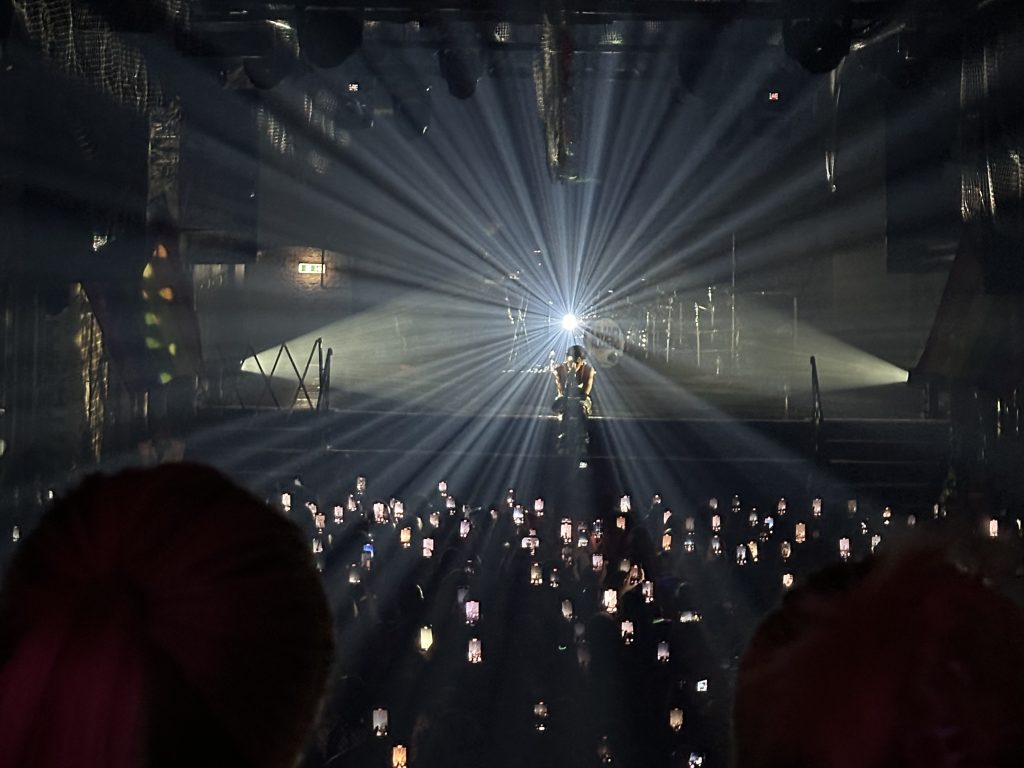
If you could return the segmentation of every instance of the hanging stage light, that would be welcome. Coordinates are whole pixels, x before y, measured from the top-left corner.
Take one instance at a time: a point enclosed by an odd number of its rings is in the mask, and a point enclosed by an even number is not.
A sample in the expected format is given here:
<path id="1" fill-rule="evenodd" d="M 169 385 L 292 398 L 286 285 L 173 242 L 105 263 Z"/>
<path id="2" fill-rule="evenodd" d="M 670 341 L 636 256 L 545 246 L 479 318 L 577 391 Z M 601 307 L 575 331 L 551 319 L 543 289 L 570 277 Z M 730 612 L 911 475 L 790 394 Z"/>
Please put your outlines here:
<path id="1" fill-rule="evenodd" d="M 562 317 L 561 324 L 564 331 L 571 332 L 575 330 L 579 327 L 578 319 L 573 313 L 567 313 Z"/>
<path id="2" fill-rule="evenodd" d="M 484 74 L 484 62 L 478 30 L 474 27 L 458 23 L 444 25 L 441 30 L 438 45 L 438 62 L 441 75 L 445 81 L 452 96 L 463 100 L 471 98 L 475 92 L 477 83 Z"/>
<path id="3" fill-rule="evenodd" d="M 459 99 L 468 99 L 473 96 L 477 83 L 483 75 L 483 62 L 479 50 L 475 47 L 460 43 L 444 42 L 438 52 L 441 75 L 445 80 L 451 95 Z"/>

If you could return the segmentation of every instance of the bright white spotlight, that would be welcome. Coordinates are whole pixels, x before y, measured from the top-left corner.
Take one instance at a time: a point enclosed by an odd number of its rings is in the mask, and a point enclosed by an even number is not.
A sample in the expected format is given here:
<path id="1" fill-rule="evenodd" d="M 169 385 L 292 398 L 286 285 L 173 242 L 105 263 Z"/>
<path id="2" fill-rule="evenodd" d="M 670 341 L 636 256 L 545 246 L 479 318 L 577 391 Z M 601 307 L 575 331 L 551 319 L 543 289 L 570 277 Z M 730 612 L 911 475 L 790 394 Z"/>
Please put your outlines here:
<path id="1" fill-rule="evenodd" d="M 566 331 L 574 331 L 579 325 L 577 317 L 573 313 L 569 313 L 563 316 L 561 323 L 562 328 Z"/>

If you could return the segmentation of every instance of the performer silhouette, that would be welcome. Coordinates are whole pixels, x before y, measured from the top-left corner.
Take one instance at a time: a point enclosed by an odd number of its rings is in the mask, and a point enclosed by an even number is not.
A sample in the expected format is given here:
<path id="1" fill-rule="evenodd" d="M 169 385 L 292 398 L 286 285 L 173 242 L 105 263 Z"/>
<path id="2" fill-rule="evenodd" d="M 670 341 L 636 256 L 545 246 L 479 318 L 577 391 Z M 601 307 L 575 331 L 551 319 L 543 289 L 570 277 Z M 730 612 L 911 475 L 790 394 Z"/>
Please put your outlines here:
<path id="1" fill-rule="evenodd" d="M 586 362 L 586 353 L 581 345 L 573 345 L 568 348 L 565 361 L 552 369 L 557 396 L 552 409 L 559 415 L 562 427 L 559 434 L 557 447 L 560 454 L 578 456 L 582 467 L 586 465 L 586 450 L 589 440 L 587 421 L 592 413 L 592 405 L 591 394 L 594 386 L 595 372 L 594 368 Z"/>

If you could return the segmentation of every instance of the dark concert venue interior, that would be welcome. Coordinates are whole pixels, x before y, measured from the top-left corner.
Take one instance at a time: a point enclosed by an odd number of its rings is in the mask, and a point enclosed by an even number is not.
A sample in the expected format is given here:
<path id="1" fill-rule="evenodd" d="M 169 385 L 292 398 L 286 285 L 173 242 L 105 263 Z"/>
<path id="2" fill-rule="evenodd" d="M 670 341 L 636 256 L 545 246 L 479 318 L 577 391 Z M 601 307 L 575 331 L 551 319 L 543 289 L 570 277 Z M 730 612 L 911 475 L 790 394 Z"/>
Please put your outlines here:
<path id="1" fill-rule="evenodd" d="M 250 765 L 355 768 L 1024 766 L 1024 641 L 1024 169 L 1024 13 L 1018 0 L 310 0 L 0 0 L 0 567 L 0 742 L 19 745 L 0 765 Z M 270 576 L 289 555 L 263 557 L 256 519 L 271 509 L 271 539 L 303 542 L 293 565 L 311 577 Z M 323 591 L 328 641 L 301 653 L 289 643 L 314 621 L 290 610 Z M 214 520 L 234 507 L 223 477 L 247 492 L 226 533 L 164 521 L 157 507 Z M 173 626 L 162 611 L 173 602 L 191 618 Z M 270 669 L 309 706 L 277 693 Z M 252 645 L 249 661 L 219 662 Z M 249 707 L 282 719 L 234 716 Z M 109 492 L 89 479 L 116 475 Z M 168 485 L 166 464 L 186 472 Z"/>

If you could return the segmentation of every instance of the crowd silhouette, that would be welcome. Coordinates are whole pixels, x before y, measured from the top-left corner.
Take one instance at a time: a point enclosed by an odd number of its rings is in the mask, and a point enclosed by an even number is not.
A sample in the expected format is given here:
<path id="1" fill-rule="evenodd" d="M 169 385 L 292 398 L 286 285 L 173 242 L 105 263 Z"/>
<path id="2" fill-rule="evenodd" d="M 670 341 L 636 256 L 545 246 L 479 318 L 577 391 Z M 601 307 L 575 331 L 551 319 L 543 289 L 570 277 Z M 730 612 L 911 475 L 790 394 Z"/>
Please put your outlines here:
<path id="1" fill-rule="evenodd" d="M 741 655 L 759 621 L 812 574 L 830 565 L 852 573 L 904 543 L 960 530 L 943 504 L 919 511 L 797 494 L 747 499 L 728 495 L 678 507 L 657 495 L 640 503 L 624 495 L 599 509 L 578 509 L 565 497 L 556 504 L 510 491 L 492 507 L 457 498 L 445 484 L 405 501 L 380 493 L 361 477 L 342 499 L 323 500 L 295 480 L 275 499 L 305 529 L 334 605 L 340 650 L 336 684 L 341 691 L 357 691 L 363 706 L 328 709 L 320 741 L 308 757 L 308 765 L 458 766 L 538 764 L 556 766 L 730 765 L 733 758 L 732 707 Z M 387 711 L 387 729 L 374 731 L 371 712 Z M 997 530 L 1000 522 L 971 523 L 983 535 Z M 1003 537 L 1016 535 L 1012 521 L 1003 520 Z"/>
<path id="2" fill-rule="evenodd" d="M 492 506 L 461 499 L 445 482 L 404 500 L 380 492 L 362 476 L 336 500 L 292 478 L 262 502 L 213 470 L 186 464 L 91 478 L 52 505 L 34 531 L 18 542 L 0 599 L 0 766 L 358 766 L 434 768 L 493 766 L 829 766 L 1020 766 L 1024 676 L 1015 660 L 1024 642 L 1020 607 L 991 583 L 1020 576 L 1021 525 L 1010 515 L 978 516 L 939 504 L 923 511 L 806 494 L 710 498 L 696 505 L 655 496 L 642 502 L 623 495 L 590 508 L 508 492 Z M 958 551 L 921 543 L 955 534 L 963 540 Z"/>

